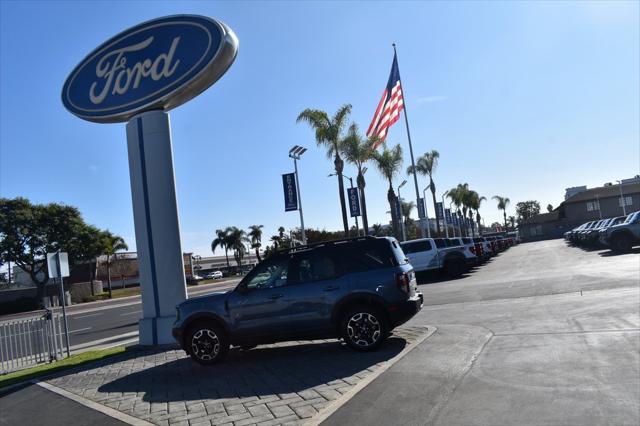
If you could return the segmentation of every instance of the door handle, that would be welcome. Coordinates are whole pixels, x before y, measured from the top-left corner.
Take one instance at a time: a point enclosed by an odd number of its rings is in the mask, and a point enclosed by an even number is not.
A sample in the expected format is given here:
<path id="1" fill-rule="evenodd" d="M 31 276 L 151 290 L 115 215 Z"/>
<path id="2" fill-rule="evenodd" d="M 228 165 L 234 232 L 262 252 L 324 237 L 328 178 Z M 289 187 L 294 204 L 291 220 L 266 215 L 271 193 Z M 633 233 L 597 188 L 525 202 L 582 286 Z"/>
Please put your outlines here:
<path id="1" fill-rule="evenodd" d="M 324 291 L 334 291 L 339 289 L 341 287 L 337 286 L 331 286 L 331 285 L 326 287 L 325 286 Z"/>
<path id="2" fill-rule="evenodd" d="M 283 297 L 283 294 L 271 294 L 269 298 L 273 300 Z"/>

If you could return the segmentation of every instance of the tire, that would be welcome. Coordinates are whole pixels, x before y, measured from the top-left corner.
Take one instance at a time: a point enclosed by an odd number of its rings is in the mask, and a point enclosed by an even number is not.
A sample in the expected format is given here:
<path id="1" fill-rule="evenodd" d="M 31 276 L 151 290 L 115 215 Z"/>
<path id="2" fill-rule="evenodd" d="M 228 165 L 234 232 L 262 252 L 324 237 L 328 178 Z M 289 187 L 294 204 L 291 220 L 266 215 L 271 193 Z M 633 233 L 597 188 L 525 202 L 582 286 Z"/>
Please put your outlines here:
<path id="1" fill-rule="evenodd" d="M 202 365 L 212 365 L 224 360 L 229 350 L 229 343 L 227 334 L 221 327 L 214 322 L 210 321 L 200 321 L 189 328 L 185 341 L 185 348 L 193 360 Z"/>
<path id="2" fill-rule="evenodd" d="M 343 314 L 340 326 L 341 335 L 348 346 L 357 351 L 362 352 L 376 351 L 388 335 L 389 329 L 387 320 L 382 311 L 372 306 L 362 305 L 356 305 L 351 307 Z"/>
<path id="3" fill-rule="evenodd" d="M 457 258 L 454 258 L 447 261 L 445 267 L 445 273 L 451 278 L 456 278 L 460 276 L 465 272 L 466 268 L 465 262 L 461 259 Z"/>
<path id="4" fill-rule="evenodd" d="M 633 243 L 631 236 L 627 234 L 623 233 L 624 234 L 618 234 L 613 236 L 610 246 L 612 250 L 619 253 L 623 253 L 631 251 Z"/>

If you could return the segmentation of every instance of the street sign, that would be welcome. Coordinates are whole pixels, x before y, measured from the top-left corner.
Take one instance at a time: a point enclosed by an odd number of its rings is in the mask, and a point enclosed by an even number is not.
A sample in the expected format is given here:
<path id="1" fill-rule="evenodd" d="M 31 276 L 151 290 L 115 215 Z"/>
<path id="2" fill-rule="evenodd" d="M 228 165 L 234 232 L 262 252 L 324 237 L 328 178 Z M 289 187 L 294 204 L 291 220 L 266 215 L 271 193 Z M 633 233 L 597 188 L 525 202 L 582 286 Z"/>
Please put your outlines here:
<path id="1" fill-rule="evenodd" d="M 67 79 L 62 89 L 62 101 L 68 110 L 79 117 L 90 121 L 103 123 L 127 121 L 135 115 L 148 110 L 170 110 L 188 101 L 201 93 L 218 80 L 234 62 L 238 49 L 238 40 L 232 30 L 223 23 L 207 17 L 195 15 L 175 15 L 156 19 L 139 24 L 113 37 L 98 47 L 76 66 Z"/>
<path id="2" fill-rule="evenodd" d="M 446 223 L 449 224 L 453 223 L 452 220 L 451 210 L 449 209 L 445 209 L 445 215 Z"/>
<path id="3" fill-rule="evenodd" d="M 442 220 L 444 216 L 443 211 L 443 206 L 442 202 L 437 202 L 436 205 L 436 219 L 438 220 Z"/>
<path id="4" fill-rule="evenodd" d="M 298 202 L 296 181 L 295 177 L 295 173 L 282 174 L 285 203 L 285 211 L 293 211 L 298 209 Z"/>
<path id="5" fill-rule="evenodd" d="M 420 219 L 424 219 L 426 216 L 425 211 L 425 207 L 424 198 L 418 198 L 418 206 L 417 204 L 418 212 L 418 216 Z"/>
<path id="6" fill-rule="evenodd" d="M 356 217 L 361 215 L 359 200 L 358 188 L 347 188 L 350 209 L 350 213 L 351 217 Z"/>
<path id="7" fill-rule="evenodd" d="M 70 274 L 69 270 L 68 255 L 66 252 L 60 252 L 60 269 L 58 271 L 56 255 L 59 253 L 47 253 L 47 258 L 48 276 L 51 278 L 68 277 Z"/>

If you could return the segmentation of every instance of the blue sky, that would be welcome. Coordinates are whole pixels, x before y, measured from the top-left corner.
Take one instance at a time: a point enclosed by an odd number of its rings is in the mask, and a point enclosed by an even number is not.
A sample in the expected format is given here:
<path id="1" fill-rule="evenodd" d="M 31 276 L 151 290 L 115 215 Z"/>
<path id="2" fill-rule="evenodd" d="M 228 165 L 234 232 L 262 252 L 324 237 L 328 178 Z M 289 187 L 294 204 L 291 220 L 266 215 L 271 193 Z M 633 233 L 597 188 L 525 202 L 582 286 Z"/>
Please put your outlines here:
<path id="1" fill-rule="evenodd" d="M 215 228 L 264 224 L 267 239 L 279 226 L 298 227 L 298 212 L 284 212 L 280 174 L 293 170 L 287 151 L 295 144 L 310 148 L 299 165 L 306 226 L 336 230 L 341 228 L 336 178 L 326 178 L 333 168 L 306 125 L 294 122 L 299 112 L 308 106 L 334 112 L 343 102 L 353 104 L 352 119 L 366 130 L 388 77 L 392 56 L 391 42 L 396 42 L 414 146 L 417 154 L 436 148 L 442 156 L 435 178 L 439 193 L 464 181 L 483 196 L 503 195 L 515 202 L 533 199 L 544 205 L 561 203 L 566 187 L 582 185 L 594 186 L 638 174 L 640 154 L 640 42 L 638 2 L 354 2 L 55 2 L 1 1 L 0 6 L 0 196 L 24 196 L 35 202 L 62 202 L 79 207 L 86 221 L 122 235 L 131 247 L 135 246 L 124 124 L 101 125 L 82 121 L 66 111 L 60 100 L 61 87 L 69 72 L 85 55 L 111 36 L 144 20 L 176 13 L 192 13 L 216 17 L 229 25 L 241 40 L 238 58 L 226 75 L 207 92 L 171 112 L 176 180 L 183 249 L 207 256 Z M 387 221 L 386 184 L 371 165 L 366 178 L 370 223 Z M 388 142 L 403 144 L 406 167 L 409 163 L 405 126 L 401 120 L 390 130 Z M 480 210 L 488 223 L 502 217 L 491 199 Z M 414 192 L 408 185 L 402 196 Z M 355 174 L 350 165 L 344 173 Z"/>

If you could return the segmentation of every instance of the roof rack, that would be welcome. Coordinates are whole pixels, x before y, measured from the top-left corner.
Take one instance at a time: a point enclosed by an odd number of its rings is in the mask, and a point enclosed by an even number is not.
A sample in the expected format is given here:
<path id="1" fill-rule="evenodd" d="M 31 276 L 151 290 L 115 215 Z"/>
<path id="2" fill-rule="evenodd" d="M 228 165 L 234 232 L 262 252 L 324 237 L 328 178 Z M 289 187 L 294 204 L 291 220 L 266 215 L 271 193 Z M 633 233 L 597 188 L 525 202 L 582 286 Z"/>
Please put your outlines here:
<path id="1" fill-rule="evenodd" d="M 352 241 L 362 241 L 373 240 L 384 237 L 369 236 L 351 237 L 333 240 L 323 241 L 318 242 L 304 245 L 297 246 L 285 249 L 278 250 L 278 252 L 283 253 L 294 253 L 321 246 L 332 246 L 337 243 L 342 243 Z"/>

